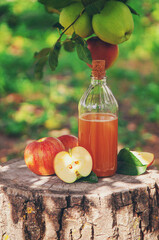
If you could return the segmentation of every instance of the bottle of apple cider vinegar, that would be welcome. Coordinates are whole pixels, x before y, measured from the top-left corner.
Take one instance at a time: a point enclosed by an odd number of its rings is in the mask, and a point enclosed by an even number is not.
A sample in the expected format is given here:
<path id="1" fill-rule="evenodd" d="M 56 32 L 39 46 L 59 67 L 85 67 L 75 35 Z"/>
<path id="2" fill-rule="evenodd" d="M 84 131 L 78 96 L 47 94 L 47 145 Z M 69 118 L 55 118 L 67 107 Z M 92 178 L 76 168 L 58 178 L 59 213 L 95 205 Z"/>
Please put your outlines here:
<path id="1" fill-rule="evenodd" d="M 116 100 L 111 91 L 108 87 L 106 82 L 105 71 L 105 60 L 94 60 L 92 70 L 91 83 L 79 102 L 79 118 L 78 129 L 79 145 L 87 149 L 90 153 L 93 159 L 93 170 L 98 177 L 102 177 L 111 176 L 115 174 L 117 167 L 117 152 L 118 130 L 118 105 Z"/>

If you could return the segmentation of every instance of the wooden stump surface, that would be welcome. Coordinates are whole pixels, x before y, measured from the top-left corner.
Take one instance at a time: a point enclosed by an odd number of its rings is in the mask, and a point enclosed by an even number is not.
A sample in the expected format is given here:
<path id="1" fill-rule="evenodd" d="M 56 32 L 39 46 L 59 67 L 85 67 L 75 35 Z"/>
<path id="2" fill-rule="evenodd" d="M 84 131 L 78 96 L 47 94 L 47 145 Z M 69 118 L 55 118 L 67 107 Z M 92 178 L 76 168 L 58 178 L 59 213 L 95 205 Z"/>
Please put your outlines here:
<path id="1" fill-rule="evenodd" d="M 144 174 L 139 176 L 129 176 L 117 174 L 111 177 L 104 178 L 100 178 L 98 183 L 94 184 L 78 182 L 71 184 L 64 183 L 55 176 L 38 176 L 31 172 L 26 166 L 24 160 L 18 161 L 10 161 L 2 166 L 0 166 L 0 240 L 54 240 L 106 240 L 110 239 L 119 240 L 159 240 L 159 171 L 152 167 Z"/>

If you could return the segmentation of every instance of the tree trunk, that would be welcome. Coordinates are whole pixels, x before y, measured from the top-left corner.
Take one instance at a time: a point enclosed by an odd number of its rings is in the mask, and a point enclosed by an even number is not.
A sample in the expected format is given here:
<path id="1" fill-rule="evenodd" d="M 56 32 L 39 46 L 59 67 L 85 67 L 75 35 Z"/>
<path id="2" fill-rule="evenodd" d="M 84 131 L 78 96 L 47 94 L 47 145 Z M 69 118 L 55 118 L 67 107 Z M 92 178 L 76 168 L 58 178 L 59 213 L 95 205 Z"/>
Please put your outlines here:
<path id="1" fill-rule="evenodd" d="M 97 184 L 84 183 L 78 182 L 71 184 L 65 184 L 55 176 L 39 176 L 34 174 L 26 167 L 25 163 L 22 159 L 21 161 L 10 161 L 6 164 L 0 167 L 0 240 L 56 240 L 111 240 L 127 240 L 131 239 L 136 240 L 159 240 L 159 193 L 158 189 L 159 183 L 159 171 L 152 168 L 148 170 L 145 174 L 138 176 L 128 176 L 115 174 L 113 177 L 101 178 Z"/>

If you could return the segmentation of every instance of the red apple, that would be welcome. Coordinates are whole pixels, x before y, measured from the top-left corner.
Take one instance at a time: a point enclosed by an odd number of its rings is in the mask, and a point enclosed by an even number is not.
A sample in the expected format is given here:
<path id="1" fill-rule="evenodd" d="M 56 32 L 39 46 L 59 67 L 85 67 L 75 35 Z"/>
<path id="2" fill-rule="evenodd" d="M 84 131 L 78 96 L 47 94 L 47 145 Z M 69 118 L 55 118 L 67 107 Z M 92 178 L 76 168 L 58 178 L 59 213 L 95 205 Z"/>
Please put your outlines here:
<path id="1" fill-rule="evenodd" d="M 55 173 L 54 169 L 54 165 L 53 162 L 56 155 L 58 153 L 61 151 L 65 150 L 65 149 L 62 143 L 56 138 L 50 137 L 46 137 L 32 142 L 26 146 L 24 153 L 24 159 L 27 166 L 30 170 L 36 174 L 41 175 L 51 175 Z"/>
<path id="2" fill-rule="evenodd" d="M 64 146 L 66 151 L 70 151 L 68 150 L 71 149 L 77 146 L 78 146 L 78 138 L 76 136 L 70 135 L 63 135 L 57 138 L 62 142 Z"/>
<path id="3" fill-rule="evenodd" d="M 119 45 L 113 45 L 108 43 L 101 40 L 97 37 L 92 37 L 87 40 L 87 42 L 88 46 L 87 46 L 91 53 L 92 59 L 93 60 L 105 60 L 105 69 L 107 69 L 111 67 L 117 58 L 119 53 L 118 46 Z M 91 68 L 92 68 L 92 65 L 90 64 L 86 64 Z"/>

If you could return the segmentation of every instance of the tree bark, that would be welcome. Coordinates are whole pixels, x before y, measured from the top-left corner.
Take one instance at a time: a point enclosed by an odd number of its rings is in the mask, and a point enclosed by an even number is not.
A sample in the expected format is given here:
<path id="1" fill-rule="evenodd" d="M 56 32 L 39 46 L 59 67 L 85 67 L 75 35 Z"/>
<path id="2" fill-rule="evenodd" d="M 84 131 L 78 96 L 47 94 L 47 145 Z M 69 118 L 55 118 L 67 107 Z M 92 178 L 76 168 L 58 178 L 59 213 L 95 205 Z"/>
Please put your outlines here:
<path id="1" fill-rule="evenodd" d="M 100 178 L 98 183 L 94 184 L 78 182 L 71 184 L 64 183 L 55 176 L 38 176 L 31 172 L 26 166 L 24 160 L 18 161 L 10 161 L 2 166 L 0 166 L 0 240 L 66 240 L 140 240 L 159 240 L 159 171 L 151 167 L 145 174 L 138 176 L 129 176 L 117 174 L 111 177 L 104 178 Z"/>

